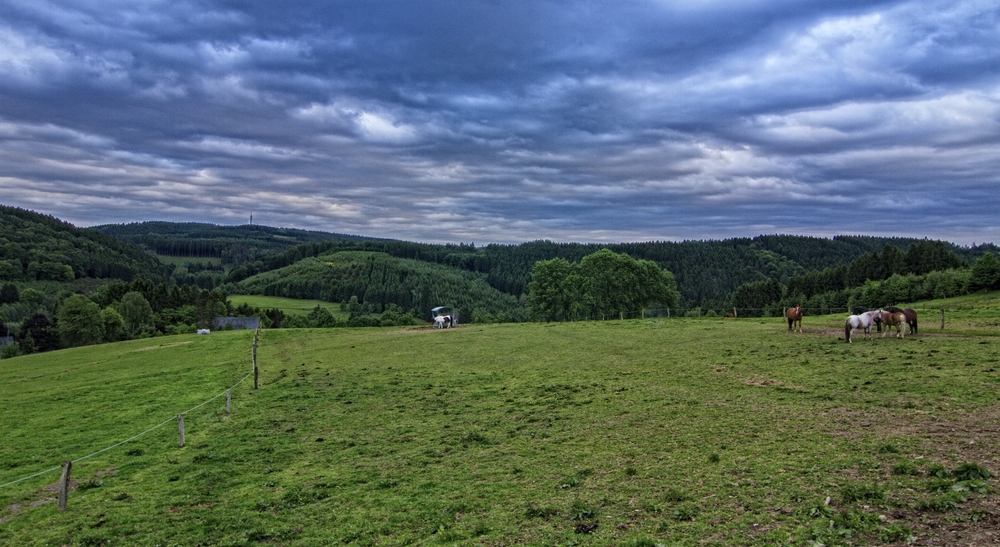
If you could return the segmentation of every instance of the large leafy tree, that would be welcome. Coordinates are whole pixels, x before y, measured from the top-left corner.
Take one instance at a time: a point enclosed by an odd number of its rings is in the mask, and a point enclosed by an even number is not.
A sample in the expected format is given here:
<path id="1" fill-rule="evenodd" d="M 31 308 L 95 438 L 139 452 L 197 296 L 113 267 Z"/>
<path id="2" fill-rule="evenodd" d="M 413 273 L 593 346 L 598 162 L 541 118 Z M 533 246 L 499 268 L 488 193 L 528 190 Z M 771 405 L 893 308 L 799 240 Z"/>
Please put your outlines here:
<path id="1" fill-rule="evenodd" d="M 148 327 L 151 327 L 153 322 L 153 313 L 151 305 L 141 293 L 137 291 L 132 291 L 123 295 L 117 307 L 117 311 L 120 313 L 126 332 L 133 336 Z"/>
<path id="2" fill-rule="evenodd" d="M 579 279 L 578 268 L 563 258 L 537 261 L 532 270 L 526 304 L 533 319 L 545 321 L 561 321 L 571 319 L 573 315 L 573 306 L 579 295 L 578 286 L 575 281 Z"/>
<path id="3" fill-rule="evenodd" d="M 580 263 L 580 275 L 584 306 L 589 315 L 596 318 L 638 312 L 655 303 L 668 307 L 675 307 L 679 298 L 674 279 L 670 272 L 663 270 L 654 262 L 646 260 L 636 260 L 628 255 L 616 253 L 608 249 L 603 249 L 583 258 Z"/>
<path id="4" fill-rule="evenodd" d="M 528 296 L 528 305 L 536 319 L 556 320 L 573 318 L 578 310 L 585 316 L 593 318 L 634 314 L 653 304 L 675 307 L 679 299 L 675 281 L 671 273 L 662 269 L 654 262 L 646 260 L 636 260 L 628 255 L 616 253 L 608 249 L 602 249 L 581 259 L 577 266 L 562 259 L 554 259 L 537 262 L 532 271 L 531 290 Z"/>
<path id="5" fill-rule="evenodd" d="M 74 294 L 63 301 L 58 310 L 58 331 L 63 344 L 68 347 L 80 346 L 101 343 L 104 337 L 104 323 L 99 306 L 87 297 L 79 294 Z"/>
<path id="6" fill-rule="evenodd" d="M 16 338 L 20 344 L 21 348 L 25 353 L 42 352 L 58 349 L 59 343 L 57 332 L 48 316 L 43 313 L 39 312 L 31 316 L 22 323 L 21 328 Z"/>
<path id="7" fill-rule="evenodd" d="M 989 290 L 1000 289 L 1000 259 L 995 255 L 991 253 L 986 253 L 976 260 L 971 269 L 969 283 L 969 290 L 974 291 L 984 289 Z"/>
<path id="8" fill-rule="evenodd" d="M 101 311 L 101 313 L 105 342 L 115 342 L 124 338 L 124 322 L 120 313 L 112 307 L 108 306 Z"/>

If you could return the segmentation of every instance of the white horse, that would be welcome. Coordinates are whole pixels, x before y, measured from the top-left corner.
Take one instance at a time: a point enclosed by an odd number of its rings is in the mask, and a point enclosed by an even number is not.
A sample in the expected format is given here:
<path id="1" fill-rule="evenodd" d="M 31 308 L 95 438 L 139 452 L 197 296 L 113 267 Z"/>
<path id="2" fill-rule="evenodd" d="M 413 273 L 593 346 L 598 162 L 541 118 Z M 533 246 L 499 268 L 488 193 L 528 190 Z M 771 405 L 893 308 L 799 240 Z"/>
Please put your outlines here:
<path id="1" fill-rule="evenodd" d="M 850 315 L 847 319 L 845 325 L 845 338 L 848 343 L 852 342 L 851 338 L 854 330 L 858 328 L 863 328 L 864 335 L 864 339 L 872 338 L 871 327 L 880 315 L 880 311 L 869 311 L 859 315 Z"/>
<path id="2" fill-rule="evenodd" d="M 437 329 L 448 328 L 452 327 L 452 317 L 449 315 L 441 315 L 434 318 L 433 327 Z"/>

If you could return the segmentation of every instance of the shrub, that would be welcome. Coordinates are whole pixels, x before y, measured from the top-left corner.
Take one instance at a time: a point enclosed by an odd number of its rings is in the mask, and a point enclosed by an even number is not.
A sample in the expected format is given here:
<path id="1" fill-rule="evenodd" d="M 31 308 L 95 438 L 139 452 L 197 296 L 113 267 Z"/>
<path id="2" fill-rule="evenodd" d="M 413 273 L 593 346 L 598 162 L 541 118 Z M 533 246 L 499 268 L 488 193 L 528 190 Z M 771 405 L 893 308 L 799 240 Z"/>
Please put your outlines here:
<path id="1" fill-rule="evenodd" d="M 525 516 L 528 518 L 540 518 L 547 519 L 558 514 L 556 509 L 549 507 L 539 507 L 530 502 L 526 503 Z"/>
<path id="2" fill-rule="evenodd" d="M 945 467 L 939 464 L 932 464 L 927 466 L 926 471 L 927 476 L 942 479 L 948 478 L 949 473 Z"/>
<path id="3" fill-rule="evenodd" d="M 912 461 L 901 461 L 894 466 L 891 471 L 893 475 L 909 475 L 913 476 L 921 474 L 919 469 Z"/>
<path id="4" fill-rule="evenodd" d="M 598 511 L 579 500 L 578 500 L 573 503 L 570 511 L 572 516 L 572 520 L 579 522 L 595 520 L 598 516 Z"/>
<path id="5" fill-rule="evenodd" d="M 81 482 L 77 486 L 78 490 L 85 490 L 97 488 L 103 486 L 103 481 L 95 478 L 92 478 L 86 481 Z"/>
<path id="6" fill-rule="evenodd" d="M 0 359 L 6 359 L 19 356 L 21 354 L 20 345 L 17 343 L 10 343 L 3 346 L 0 350 Z"/>
<path id="7" fill-rule="evenodd" d="M 675 520 L 680 521 L 689 521 L 694 520 L 698 512 L 696 507 L 689 503 L 685 503 L 676 507 L 672 513 Z"/>
<path id="8" fill-rule="evenodd" d="M 925 511 L 946 512 L 958 509 L 960 503 L 965 502 L 965 495 L 959 492 L 949 492 L 919 503 L 918 502 L 917 509 Z"/>
<path id="9" fill-rule="evenodd" d="M 878 449 L 878 453 L 888 453 L 895 454 L 900 452 L 899 448 L 892 444 L 888 443 L 881 445 Z"/>
<path id="10" fill-rule="evenodd" d="M 887 497 L 884 489 L 877 486 L 857 485 L 848 484 L 841 488 L 841 498 L 844 503 L 848 503 L 856 501 L 882 501 Z"/>
<path id="11" fill-rule="evenodd" d="M 683 492 L 673 487 L 669 487 L 663 495 L 663 500 L 667 502 L 676 503 L 686 501 L 691 498 Z"/>
<path id="12" fill-rule="evenodd" d="M 902 541 L 907 543 L 911 543 L 915 539 L 910 528 L 897 523 L 881 528 L 877 534 L 879 541 L 889 543 Z"/>
<path id="13" fill-rule="evenodd" d="M 992 475 L 987 469 L 977 464 L 973 463 L 964 462 L 951 472 L 952 477 L 960 481 L 971 480 L 989 480 Z"/>

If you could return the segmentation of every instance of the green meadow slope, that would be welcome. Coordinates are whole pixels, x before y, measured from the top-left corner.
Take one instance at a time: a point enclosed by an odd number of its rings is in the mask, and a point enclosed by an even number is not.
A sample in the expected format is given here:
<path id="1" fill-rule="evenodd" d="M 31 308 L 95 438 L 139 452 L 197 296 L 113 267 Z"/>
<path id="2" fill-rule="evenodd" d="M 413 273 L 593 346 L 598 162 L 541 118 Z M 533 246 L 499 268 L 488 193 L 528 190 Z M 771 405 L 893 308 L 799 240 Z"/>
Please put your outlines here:
<path id="1" fill-rule="evenodd" d="M 679 545 L 822 545 L 987 544 L 1000 538 L 997 479 L 968 478 L 968 470 L 1000 471 L 998 331 L 978 325 L 979 335 L 927 330 L 921 336 L 846 344 L 838 338 L 839 317 L 806 317 L 804 334 L 790 334 L 778 319 L 686 319 L 548 324 L 469 325 L 439 332 L 428 328 L 273 330 L 260 334 L 260 390 L 245 382 L 233 390 L 234 413 L 226 416 L 221 398 L 186 414 L 187 445 L 180 449 L 174 415 L 212 397 L 246 376 L 252 334 L 235 332 L 161 338 L 22 357 L 0 362 L 0 401 L 5 441 L 0 447 L 0 485 L 101 449 L 168 420 L 167 426 L 73 465 L 76 487 L 63 514 L 50 502 L 57 471 L 0 489 L 0 545 Z M 960 328 L 967 319 L 956 310 L 950 316 Z"/>

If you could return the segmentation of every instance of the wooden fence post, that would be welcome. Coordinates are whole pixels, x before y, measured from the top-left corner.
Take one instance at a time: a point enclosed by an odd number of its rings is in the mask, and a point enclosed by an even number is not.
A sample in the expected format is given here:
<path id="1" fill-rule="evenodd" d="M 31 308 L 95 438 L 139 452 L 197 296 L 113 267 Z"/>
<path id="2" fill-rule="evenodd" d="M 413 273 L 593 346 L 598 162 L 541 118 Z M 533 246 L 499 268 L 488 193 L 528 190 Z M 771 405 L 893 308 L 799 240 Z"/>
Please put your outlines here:
<path id="1" fill-rule="evenodd" d="M 254 390 L 258 389 L 258 383 L 259 373 L 257 363 L 257 346 L 256 341 L 252 347 L 252 358 L 254 381 Z"/>
<path id="2" fill-rule="evenodd" d="M 58 510 L 62 512 L 66 510 L 72 461 L 68 460 L 64 460 L 62 468 L 62 474 L 59 481 L 58 500 Z"/>
<path id="3" fill-rule="evenodd" d="M 226 414 L 230 414 L 231 412 L 231 391 L 227 389 L 226 394 L 226 404 L 225 408 Z"/>
<path id="4" fill-rule="evenodd" d="M 179 447 L 185 447 L 185 438 L 184 425 L 183 414 L 178 414 L 179 439 Z"/>

